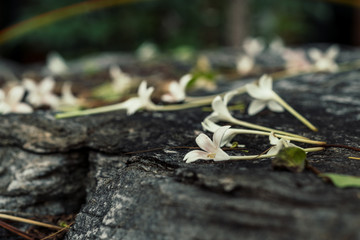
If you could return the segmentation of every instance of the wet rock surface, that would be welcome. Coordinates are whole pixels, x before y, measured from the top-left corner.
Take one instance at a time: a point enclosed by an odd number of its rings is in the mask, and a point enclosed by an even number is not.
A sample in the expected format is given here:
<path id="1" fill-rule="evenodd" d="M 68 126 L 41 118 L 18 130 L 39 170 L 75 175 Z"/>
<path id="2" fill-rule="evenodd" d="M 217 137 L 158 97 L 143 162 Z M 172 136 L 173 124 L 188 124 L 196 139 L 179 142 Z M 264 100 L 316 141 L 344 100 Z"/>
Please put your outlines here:
<path id="1" fill-rule="evenodd" d="M 84 117 L 56 120 L 53 113 L 40 112 L 29 115 L 8 115 L 0 117 L 1 166 L 0 171 L 1 209 L 39 214 L 59 214 L 80 211 L 73 226 L 65 239 L 248 239 L 360 239 L 359 229 L 360 221 L 360 189 L 339 189 L 323 181 L 308 170 L 302 173 L 294 173 L 272 170 L 270 159 L 260 160 L 219 162 L 203 161 L 187 164 L 181 160 L 190 149 L 184 147 L 196 147 L 195 138 L 202 130 L 200 122 L 210 113 L 199 108 L 172 112 L 139 112 L 129 117 L 122 111 Z M 289 113 L 275 113 L 265 110 L 258 115 L 251 117 L 236 111 L 232 112 L 235 117 L 243 120 L 300 134 L 313 139 L 324 140 L 331 144 L 342 144 L 360 148 L 360 132 L 359 128 L 360 112 L 360 71 L 354 70 L 334 74 L 318 73 L 282 79 L 274 83 L 274 89 L 292 106 L 319 128 L 319 132 L 311 132 Z M 324 152 L 308 153 L 308 161 L 320 171 L 359 175 L 360 161 L 347 158 L 360 155 L 356 152 L 341 148 L 327 148 Z M 240 154 L 259 154 L 269 147 L 267 137 L 245 135 L 237 136 L 234 140 L 246 145 L 247 153 L 240 151 L 229 151 L 229 155 Z M 249 104 L 250 98 L 245 95 L 235 98 Z"/>

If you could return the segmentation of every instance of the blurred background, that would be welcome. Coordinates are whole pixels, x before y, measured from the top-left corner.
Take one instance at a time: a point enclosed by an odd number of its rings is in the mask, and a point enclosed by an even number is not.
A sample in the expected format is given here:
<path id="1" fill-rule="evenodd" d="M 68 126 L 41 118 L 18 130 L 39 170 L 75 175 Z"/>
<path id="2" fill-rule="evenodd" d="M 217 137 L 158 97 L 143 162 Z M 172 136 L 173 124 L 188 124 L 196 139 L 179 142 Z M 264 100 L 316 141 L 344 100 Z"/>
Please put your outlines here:
<path id="1" fill-rule="evenodd" d="M 86 10 L 86 3 L 83 7 L 82 13 L 37 27 L 23 34 L 18 34 L 2 42 L 0 46 L 0 57 L 12 60 L 21 63 L 31 63 L 45 61 L 47 54 L 53 51 L 57 51 L 67 59 L 75 58 L 92 53 L 120 51 L 132 52 L 139 48 L 143 43 L 153 43 L 162 52 L 167 53 L 180 52 L 186 50 L 191 51 L 224 47 L 241 47 L 244 38 L 248 36 L 264 38 L 267 43 L 277 37 L 282 38 L 286 45 L 295 46 L 318 42 L 340 44 L 346 46 L 360 46 L 360 0 L 335 0 L 331 1 L 309 0 L 229 0 L 225 1 L 211 0 L 153 0 L 151 1 L 119 1 L 111 7 L 92 10 Z M 0 37 L 11 26 L 22 21 L 38 16 L 41 22 L 42 14 L 55 10 L 83 2 L 95 2 L 93 1 L 67 0 L 58 1 L 38 0 L 0 1 Z M 66 11 L 71 11 L 72 7 L 68 7 Z"/>

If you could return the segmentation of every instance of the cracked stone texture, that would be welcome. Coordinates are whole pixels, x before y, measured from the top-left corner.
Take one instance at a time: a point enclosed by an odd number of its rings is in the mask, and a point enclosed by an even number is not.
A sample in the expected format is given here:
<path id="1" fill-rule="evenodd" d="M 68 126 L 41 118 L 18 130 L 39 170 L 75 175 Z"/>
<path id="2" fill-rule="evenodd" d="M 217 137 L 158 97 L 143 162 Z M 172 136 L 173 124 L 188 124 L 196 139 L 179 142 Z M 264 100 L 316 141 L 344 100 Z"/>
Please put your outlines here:
<path id="1" fill-rule="evenodd" d="M 358 227 L 360 223 L 360 189 L 338 189 L 318 178 L 312 172 L 294 173 L 272 170 L 270 160 L 236 161 L 216 163 L 208 161 L 200 161 L 190 164 L 183 163 L 182 159 L 189 149 L 175 147 L 196 146 L 195 137 L 202 131 L 200 123 L 209 113 L 199 108 L 175 112 L 140 112 L 128 117 L 123 111 L 77 118 L 56 120 L 50 112 L 39 112 L 29 115 L 12 115 L 0 116 L 0 160 L 0 208 L 9 211 L 18 211 L 38 214 L 59 214 L 77 211 L 83 203 L 75 223 L 65 239 L 248 239 L 360 239 Z M 279 80 L 274 83 L 274 89 L 291 105 L 319 128 L 319 132 L 311 132 L 289 113 L 275 113 L 265 110 L 255 117 L 233 111 L 234 116 L 243 120 L 300 134 L 313 139 L 324 140 L 331 144 L 344 144 L 359 148 L 360 132 L 359 128 L 360 112 L 360 70 L 331 74 L 311 74 Z M 347 158 L 360 155 L 356 152 L 340 148 L 329 148 L 322 152 L 308 154 L 308 161 L 320 171 L 359 175 L 360 161 Z M 241 144 L 245 144 L 249 154 L 259 154 L 269 147 L 267 137 L 245 135 L 234 138 Z M 252 100 L 244 95 L 233 100 L 248 103 Z M 223 87 L 228 89 L 243 84 L 236 82 Z M 245 154 L 240 151 L 231 151 L 230 154 Z"/>

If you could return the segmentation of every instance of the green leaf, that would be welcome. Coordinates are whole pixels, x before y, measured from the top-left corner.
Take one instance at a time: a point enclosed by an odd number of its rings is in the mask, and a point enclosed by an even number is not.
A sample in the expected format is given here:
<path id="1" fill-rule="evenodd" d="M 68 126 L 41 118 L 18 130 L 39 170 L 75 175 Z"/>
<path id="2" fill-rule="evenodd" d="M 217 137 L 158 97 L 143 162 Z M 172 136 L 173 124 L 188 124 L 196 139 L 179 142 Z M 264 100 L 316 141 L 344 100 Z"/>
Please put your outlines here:
<path id="1" fill-rule="evenodd" d="M 356 176 L 347 175 L 332 173 L 323 173 L 318 176 L 323 177 L 330 179 L 333 184 L 337 187 L 339 188 L 356 187 L 360 187 L 360 177 Z"/>
<path id="2" fill-rule="evenodd" d="M 295 147 L 289 147 L 281 150 L 272 161 L 272 165 L 274 169 L 285 169 L 289 170 L 293 172 L 301 172 L 304 170 L 305 164 L 306 155 L 305 151 L 299 148 Z"/>

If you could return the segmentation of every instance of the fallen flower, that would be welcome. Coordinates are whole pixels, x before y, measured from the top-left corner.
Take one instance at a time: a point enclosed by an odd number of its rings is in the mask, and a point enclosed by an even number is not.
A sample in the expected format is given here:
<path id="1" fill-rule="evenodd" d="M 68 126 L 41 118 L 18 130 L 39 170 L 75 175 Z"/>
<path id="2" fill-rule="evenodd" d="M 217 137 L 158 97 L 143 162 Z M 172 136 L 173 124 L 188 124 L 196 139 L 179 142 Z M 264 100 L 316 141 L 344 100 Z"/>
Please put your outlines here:
<path id="1" fill-rule="evenodd" d="M 254 115 L 259 112 L 267 106 L 271 110 L 275 112 L 282 112 L 284 107 L 288 111 L 294 116 L 302 122 L 313 131 L 317 131 L 319 130 L 306 119 L 296 111 L 288 104 L 277 94 L 272 90 L 272 79 L 269 75 L 264 75 L 260 78 L 258 86 L 254 83 L 245 85 L 249 95 L 256 99 L 250 103 L 248 110 L 249 115 Z"/>
<path id="2" fill-rule="evenodd" d="M 217 122 L 222 121 L 231 123 L 239 125 L 246 127 L 264 131 L 271 132 L 279 133 L 284 135 L 291 136 L 297 138 L 303 138 L 304 140 L 304 137 L 294 134 L 266 127 L 265 127 L 255 124 L 250 123 L 234 118 L 229 111 L 227 107 L 227 101 L 232 97 L 229 97 L 233 94 L 231 92 L 223 101 L 221 97 L 217 96 L 213 99 L 212 103 L 212 107 L 213 111 L 210 115 L 205 118 L 205 120 L 207 119 L 213 122 Z"/>
<path id="3" fill-rule="evenodd" d="M 223 151 L 220 147 L 221 142 L 223 137 L 226 132 L 230 127 L 231 126 L 224 126 L 222 127 L 221 127 L 214 133 L 212 142 L 211 140 L 208 136 L 202 133 L 196 138 L 196 141 L 197 145 L 203 150 L 193 150 L 186 154 L 183 160 L 187 163 L 190 163 L 200 159 L 209 160 L 220 161 L 227 160 L 230 158 L 228 154 Z"/>
<path id="4" fill-rule="evenodd" d="M 310 57 L 314 62 L 314 67 L 315 65 L 316 70 L 320 71 L 329 72 L 335 72 L 338 70 L 338 66 L 336 62 L 335 63 L 335 59 L 339 53 L 339 48 L 334 45 L 329 48 L 323 53 L 319 49 L 315 48 L 311 48 L 308 53 Z"/>
<path id="5" fill-rule="evenodd" d="M 26 103 L 22 103 L 21 101 L 24 96 L 25 90 L 22 86 L 16 86 L 12 88 L 11 88 L 7 94 L 6 96 L 4 92 L 4 91 L 0 89 L 0 110 L 1 114 L 5 114 L 13 112 L 14 113 L 30 113 L 33 111 L 31 107 L 27 104 Z"/>
<path id="6" fill-rule="evenodd" d="M 154 108 L 155 104 L 151 101 L 151 95 L 154 91 L 154 87 L 151 87 L 147 88 L 147 83 L 146 81 L 142 81 L 138 89 L 138 97 L 135 97 L 131 98 L 124 102 L 122 104 L 127 111 L 127 115 L 131 115 L 135 113 L 137 111 L 142 108 L 149 109 L 149 110 Z"/>
<path id="7" fill-rule="evenodd" d="M 275 132 L 271 132 L 269 136 L 269 140 L 271 145 L 273 145 L 269 150 L 267 153 L 267 155 L 275 155 L 282 149 L 288 147 L 294 147 L 301 148 L 294 144 L 290 143 L 290 140 L 287 140 L 283 138 L 277 138 L 274 133 Z"/>
<path id="8" fill-rule="evenodd" d="M 250 115 L 254 115 L 261 111 L 262 110 L 267 106 L 271 111 L 278 112 L 283 112 L 284 108 L 278 103 L 274 100 L 274 92 L 272 89 L 272 79 L 271 77 L 267 75 L 263 75 L 259 80 L 258 86 L 254 83 L 251 84 L 247 84 L 246 87 L 248 93 L 251 97 L 255 98 L 250 104 L 249 108 L 248 109 L 248 114 Z"/>
<path id="9" fill-rule="evenodd" d="M 138 96 L 129 99 L 124 102 L 119 103 L 107 106 L 90 109 L 56 114 L 56 118 L 63 118 L 81 116 L 85 115 L 96 114 L 124 109 L 128 110 L 127 111 L 127 115 L 131 115 L 140 109 L 155 110 L 157 109 L 155 104 L 151 100 L 151 95 L 154 90 L 154 87 L 147 88 L 147 81 L 142 81 L 138 89 Z"/>
<path id="10" fill-rule="evenodd" d="M 59 104 L 59 99 L 55 94 L 51 93 L 55 86 L 55 80 L 51 77 L 46 77 L 38 84 L 36 84 L 33 80 L 29 79 L 24 79 L 23 82 L 25 89 L 29 91 L 29 93 L 26 99 L 29 103 L 35 107 L 43 106 L 44 105 L 49 106 L 53 109 L 57 108 Z"/>
<path id="11" fill-rule="evenodd" d="M 162 98 L 161 96 L 162 101 L 172 103 L 184 101 L 186 97 L 186 91 L 185 93 L 186 87 L 192 78 L 192 76 L 191 74 L 187 74 L 180 78 L 179 82 L 175 81 L 173 81 L 169 84 L 168 89 L 169 93 L 162 95 Z"/>

